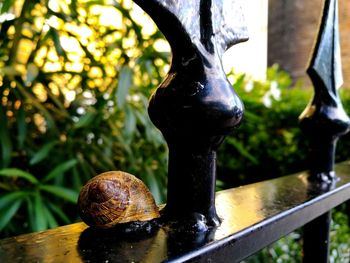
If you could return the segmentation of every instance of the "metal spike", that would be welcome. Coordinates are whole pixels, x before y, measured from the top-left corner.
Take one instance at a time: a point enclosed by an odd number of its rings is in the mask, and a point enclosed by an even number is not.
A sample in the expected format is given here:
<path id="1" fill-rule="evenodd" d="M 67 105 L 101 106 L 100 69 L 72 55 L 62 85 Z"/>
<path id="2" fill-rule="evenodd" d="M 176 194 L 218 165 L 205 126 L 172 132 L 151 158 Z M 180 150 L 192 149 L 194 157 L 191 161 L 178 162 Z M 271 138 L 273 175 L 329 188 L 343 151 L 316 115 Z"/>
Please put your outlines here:
<path id="1" fill-rule="evenodd" d="M 349 131 L 350 123 L 349 118 L 345 112 L 339 96 L 338 91 L 343 82 L 341 64 L 338 13 L 338 0 L 326 0 L 325 3 L 320 28 L 311 62 L 307 71 L 314 85 L 315 94 L 311 102 L 300 116 L 300 123 L 301 127 L 310 140 L 310 162 L 311 178 L 328 183 L 334 181 L 335 177 L 333 170 L 336 143 L 339 137 L 343 135 Z"/>
<path id="2" fill-rule="evenodd" d="M 328 191 L 335 186 L 338 179 L 334 171 L 334 165 L 336 145 L 338 138 L 349 131 L 350 123 L 349 118 L 345 112 L 338 94 L 338 90 L 343 83 L 341 63 L 340 48 L 338 14 L 338 0 L 325 0 L 323 15 L 317 40 L 312 58 L 309 67 L 307 71 L 314 85 L 315 94 L 313 99 L 301 116 L 300 124 L 302 129 L 308 137 L 310 144 L 310 172 L 309 181 L 317 184 L 321 191 Z M 331 211 L 304 226 L 304 253 L 303 262 L 328 262 L 329 254 L 329 233 L 331 217 Z"/>

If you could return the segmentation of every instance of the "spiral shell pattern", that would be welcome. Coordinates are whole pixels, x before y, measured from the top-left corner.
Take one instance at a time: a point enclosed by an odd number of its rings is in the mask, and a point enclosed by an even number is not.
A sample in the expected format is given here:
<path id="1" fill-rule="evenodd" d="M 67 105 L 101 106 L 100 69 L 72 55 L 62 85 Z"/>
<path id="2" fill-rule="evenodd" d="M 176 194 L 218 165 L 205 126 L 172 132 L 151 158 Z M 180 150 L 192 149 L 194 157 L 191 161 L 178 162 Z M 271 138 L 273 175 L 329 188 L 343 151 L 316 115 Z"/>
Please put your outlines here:
<path id="1" fill-rule="evenodd" d="M 78 208 L 82 219 L 87 225 L 103 228 L 109 228 L 121 223 L 126 223 L 136 221 L 147 221 L 159 217 L 159 210 L 155 203 L 153 196 L 143 182 L 134 176 L 130 174 L 120 171 L 112 171 L 103 173 L 91 179 L 81 190 L 78 201 Z"/>

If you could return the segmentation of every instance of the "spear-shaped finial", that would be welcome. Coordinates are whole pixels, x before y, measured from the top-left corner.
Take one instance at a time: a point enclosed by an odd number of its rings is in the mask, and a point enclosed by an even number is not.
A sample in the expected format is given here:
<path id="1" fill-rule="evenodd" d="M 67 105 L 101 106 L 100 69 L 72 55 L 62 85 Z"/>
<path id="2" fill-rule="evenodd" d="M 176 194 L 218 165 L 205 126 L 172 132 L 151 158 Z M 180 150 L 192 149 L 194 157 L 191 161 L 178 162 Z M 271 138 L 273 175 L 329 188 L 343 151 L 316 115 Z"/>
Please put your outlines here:
<path id="1" fill-rule="evenodd" d="M 343 82 L 342 74 L 339 33 L 338 12 L 338 0 L 326 0 L 320 28 L 315 47 L 310 64 L 307 71 L 313 83 L 315 93 L 313 98 L 300 117 L 301 127 L 310 139 L 311 154 L 310 152 L 311 168 L 311 178 L 326 182 L 331 182 L 336 177 L 333 171 L 335 150 L 336 143 L 339 137 L 349 131 L 350 121 L 344 110 L 339 96 L 338 91 Z"/>
<path id="2" fill-rule="evenodd" d="M 300 124 L 302 129 L 309 138 L 310 144 L 310 173 L 309 180 L 320 186 L 320 191 L 328 190 L 333 187 L 337 179 L 334 169 L 335 149 L 338 138 L 349 131 L 350 123 L 349 118 L 345 112 L 338 94 L 338 90 L 342 84 L 342 74 L 340 48 L 338 14 L 338 0 L 325 0 L 324 9 L 318 36 L 309 67 L 307 71 L 313 83 L 315 92 L 313 98 L 300 117 Z M 321 262 L 327 263 L 329 260 L 329 239 L 331 216 L 331 212 L 327 212 L 304 226 L 303 234 L 304 244 L 303 262 Z"/>

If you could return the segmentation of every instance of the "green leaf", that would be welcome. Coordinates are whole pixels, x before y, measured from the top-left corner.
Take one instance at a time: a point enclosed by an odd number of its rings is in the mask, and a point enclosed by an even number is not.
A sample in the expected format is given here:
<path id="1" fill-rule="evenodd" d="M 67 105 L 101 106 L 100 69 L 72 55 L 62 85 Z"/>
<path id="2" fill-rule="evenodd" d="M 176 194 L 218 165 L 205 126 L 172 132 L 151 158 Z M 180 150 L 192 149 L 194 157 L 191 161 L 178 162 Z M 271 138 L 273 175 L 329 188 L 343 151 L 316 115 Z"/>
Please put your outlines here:
<path id="1" fill-rule="evenodd" d="M 241 74 L 233 85 L 234 88 L 240 90 L 242 90 L 245 84 L 246 75 L 245 74 Z"/>
<path id="2" fill-rule="evenodd" d="M 74 168 L 73 166 L 72 174 L 73 188 L 75 189 L 79 189 L 81 188 L 83 184 L 82 183 L 82 179 L 79 172 L 78 171 L 77 166 L 75 166 Z"/>
<path id="3" fill-rule="evenodd" d="M 0 231 L 7 225 L 16 213 L 20 207 L 22 203 L 22 200 L 17 200 L 8 207 L 5 209 L 0 210 L 1 217 L 0 218 Z"/>
<path id="4" fill-rule="evenodd" d="M 48 174 L 40 181 L 45 182 L 46 182 L 50 180 L 60 176 L 65 172 L 72 168 L 73 167 L 77 164 L 77 160 L 75 159 L 71 159 L 57 166 Z"/>
<path id="5" fill-rule="evenodd" d="M 116 92 L 117 100 L 117 104 L 121 109 L 124 106 L 128 92 L 132 84 L 132 72 L 130 68 L 126 66 L 123 66 L 120 71 L 119 73 L 117 90 Z"/>
<path id="6" fill-rule="evenodd" d="M 38 184 L 39 182 L 33 175 L 20 169 L 14 168 L 6 168 L 0 170 L 0 176 L 7 177 L 17 177 L 22 178 L 28 181 L 33 184 Z"/>
<path id="7" fill-rule="evenodd" d="M 20 107 L 17 113 L 17 120 L 18 138 L 18 144 L 20 148 L 22 148 L 24 144 L 25 138 L 26 140 L 27 130 L 27 125 L 25 119 L 25 112 L 23 107 L 24 106 Z"/>
<path id="8" fill-rule="evenodd" d="M 257 164 L 259 163 L 257 159 L 246 150 L 243 144 L 234 138 L 230 137 L 231 138 L 227 138 L 228 142 L 235 147 L 240 154 L 250 160 L 253 164 Z"/>
<path id="9" fill-rule="evenodd" d="M 61 219 L 65 224 L 69 224 L 70 222 L 69 218 L 65 215 L 61 208 L 60 208 L 56 205 L 52 203 L 48 203 L 47 206 L 48 204 L 49 209 Z"/>
<path id="10" fill-rule="evenodd" d="M 63 100 L 64 102 L 64 97 L 58 96 L 53 94 L 51 89 L 50 88 L 46 86 L 45 88 L 49 98 L 54 102 L 59 109 L 58 113 L 67 118 L 71 117 L 70 116 L 62 101 Z"/>
<path id="11" fill-rule="evenodd" d="M 39 73 L 39 69 L 34 63 L 30 63 L 27 65 L 27 69 L 26 82 L 32 83 L 30 82 L 32 82 L 36 79 Z"/>
<path id="12" fill-rule="evenodd" d="M 48 185 L 41 185 L 39 188 L 44 191 L 52 194 L 63 199 L 73 203 L 76 203 L 78 198 L 78 193 L 74 191 L 73 190 L 58 186 Z"/>
<path id="13" fill-rule="evenodd" d="M 1 14 L 8 12 L 10 8 L 13 4 L 14 2 L 14 0 L 4 0 L 2 4 L 2 5 L 0 13 Z"/>
<path id="14" fill-rule="evenodd" d="M 53 141 L 46 144 L 30 159 L 30 165 L 33 165 L 38 163 L 47 157 L 50 152 L 54 146 L 58 143 L 57 141 Z"/>
<path id="15" fill-rule="evenodd" d="M 41 231 L 47 229 L 48 224 L 44 210 L 44 205 L 41 196 L 39 192 L 38 191 L 35 195 L 34 205 L 35 217 L 35 225 L 34 230 L 37 231 Z"/>
<path id="16" fill-rule="evenodd" d="M 4 209 L 9 206 L 16 201 L 21 200 L 28 195 L 27 194 L 26 192 L 19 191 L 17 192 L 13 192 L 5 194 L 0 197 L 0 210 Z"/>
<path id="17" fill-rule="evenodd" d="M 65 14 L 62 12 L 56 12 L 49 8 L 48 10 L 48 14 L 53 15 L 61 19 L 65 22 L 67 22 L 71 21 L 70 17 Z"/>
<path id="18" fill-rule="evenodd" d="M 45 205 L 44 207 L 43 205 L 43 210 L 47 220 L 48 226 L 49 228 L 53 228 L 58 226 L 58 224 L 56 220 L 52 214 Z"/>
<path id="19" fill-rule="evenodd" d="M 27 210 L 29 223 L 30 229 L 32 232 L 36 231 L 36 223 L 35 219 L 36 217 L 34 207 L 34 201 L 32 200 L 32 196 L 26 196 Z"/>
<path id="20" fill-rule="evenodd" d="M 51 35 L 53 42 L 54 40 L 54 45 L 57 53 L 59 56 L 64 57 L 65 60 L 68 60 L 67 55 L 64 50 L 61 44 L 60 37 L 58 32 L 55 28 L 51 27 L 50 30 Z"/>
<path id="21" fill-rule="evenodd" d="M 12 145 L 11 138 L 10 138 L 7 126 L 7 120 L 3 107 L 0 107 L 0 124 L 1 122 L 0 129 L 0 143 L 1 147 L 2 161 L 0 164 L 3 167 L 7 167 L 10 163 L 11 159 Z"/>
<path id="22" fill-rule="evenodd" d="M 135 115 L 133 111 L 130 107 L 126 107 L 125 112 L 124 131 L 126 136 L 131 138 L 134 133 L 136 128 L 136 119 Z"/>
<path id="23" fill-rule="evenodd" d="M 78 123 L 77 121 L 74 125 L 74 128 L 77 129 L 85 127 L 90 125 L 94 120 L 96 116 L 96 112 L 92 111 L 87 111 L 86 114 L 79 118 Z"/>
<path id="24" fill-rule="evenodd" d="M 71 16 L 75 18 L 75 16 L 76 18 L 78 13 L 77 10 L 78 3 L 77 5 L 77 0 L 71 0 L 70 8 L 71 14 Z"/>
<path id="25" fill-rule="evenodd" d="M 154 174 L 150 168 L 146 168 L 146 173 L 147 175 L 146 179 L 147 185 L 149 188 L 156 201 L 156 203 L 160 203 L 160 202 L 162 199 L 160 188 L 160 186 L 159 182 L 157 182 L 156 178 L 154 175 Z"/>

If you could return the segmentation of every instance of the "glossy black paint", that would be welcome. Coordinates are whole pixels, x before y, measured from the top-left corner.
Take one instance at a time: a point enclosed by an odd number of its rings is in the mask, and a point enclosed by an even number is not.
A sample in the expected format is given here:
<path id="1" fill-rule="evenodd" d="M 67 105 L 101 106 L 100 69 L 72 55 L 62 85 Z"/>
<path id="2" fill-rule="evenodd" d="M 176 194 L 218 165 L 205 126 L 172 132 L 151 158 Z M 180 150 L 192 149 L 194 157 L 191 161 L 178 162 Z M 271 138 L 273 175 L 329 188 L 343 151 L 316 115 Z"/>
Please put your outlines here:
<path id="1" fill-rule="evenodd" d="M 177 231 L 170 227 L 164 226 L 146 233 L 133 233 L 129 235 L 119 229 L 97 230 L 88 227 L 83 223 L 79 223 L 41 232 L 0 240 L 0 262 L 102 262 L 148 262 L 152 263 L 163 262 L 239 262 L 248 256 L 305 224 L 317 218 L 338 205 L 350 199 L 350 161 L 336 165 L 335 170 L 339 180 L 331 187 L 308 180 L 309 173 L 305 172 L 218 192 L 216 196 L 216 202 L 217 212 L 222 222 L 220 226 L 204 232 Z M 310 262 L 322 262 L 313 260 Z"/>
<path id="2" fill-rule="evenodd" d="M 317 41 L 309 67 L 307 71 L 314 85 L 315 94 L 312 100 L 300 117 L 300 125 L 310 141 L 311 145 L 310 160 L 310 168 L 313 175 L 312 179 L 319 180 L 331 183 L 335 179 L 335 175 L 333 171 L 335 151 L 336 145 L 338 138 L 348 132 L 350 128 L 350 120 L 344 110 L 338 94 L 338 90 L 342 84 L 342 75 L 339 36 L 338 9 L 338 0 L 325 0 L 324 10 Z"/>
<path id="3" fill-rule="evenodd" d="M 179 226 L 188 225 L 189 230 L 196 226 L 199 231 L 203 231 L 210 227 L 218 226 L 220 221 L 216 213 L 215 202 L 216 151 L 226 135 L 239 125 L 243 115 L 243 105 L 227 79 L 222 67 L 221 56 L 228 47 L 236 43 L 247 40 L 247 34 L 242 19 L 235 20 L 232 16 L 240 18 L 242 15 L 238 1 L 227 2 L 225 6 L 223 1 L 200 0 L 192 1 L 155 0 L 149 1 L 135 0 L 153 19 L 170 43 L 173 53 L 173 58 L 171 68 L 166 78 L 150 99 L 148 112 L 152 121 L 162 132 L 168 144 L 169 150 L 168 191 L 167 205 L 163 213 L 163 221 L 168 222 L 172 225 L 177 222 Z"/>
<path id="4" fill-rule="evenodd" d="M 305 253 L 304 254 L 303 262 L 328 262 L 329 256 L 329 247 L 330 237 L 329 237 L 331 218 L 331 212 L 327 212 L 304 226 L 303 231 L 303 245 Z M 321 247 L 319 241 L 322 242 Z"/>
<path id="5" fill-rule="evenodd" d="M 340 47 L 338 15 L 338 0 L 326 0 L 324 6 L 323 14 L 317 40 L 308 70 L 307 71 L 313 83 L 315 92 L 314 97 L 302 114 L 300 118 L 300 125 L 310 141 L 310 171 L 311 175 L 309 179 L 315 183 L 320 185 L 323 189 L 332 188 L 338 178 L 334 170 L 334 163 L 336 144 L 340 136 L 348 132 L 350 128 L 350 120 L 344 110 L 338 94 L 338 90 L 342 84 L 342 73 L 340 51 Z M 331 216 L 331 210 L 308 224 L 304 227 L 304 255 L 303 262 L 322 262 L 327 263 L 329 259 L 329 240 Z"/>

